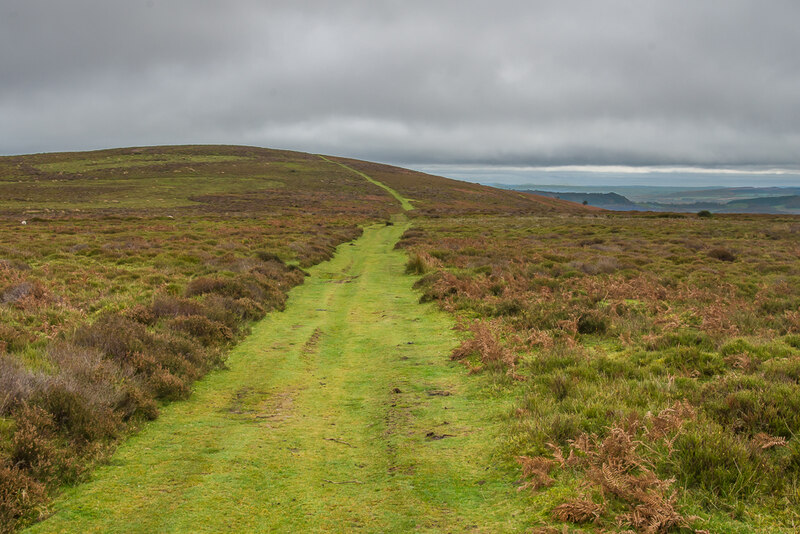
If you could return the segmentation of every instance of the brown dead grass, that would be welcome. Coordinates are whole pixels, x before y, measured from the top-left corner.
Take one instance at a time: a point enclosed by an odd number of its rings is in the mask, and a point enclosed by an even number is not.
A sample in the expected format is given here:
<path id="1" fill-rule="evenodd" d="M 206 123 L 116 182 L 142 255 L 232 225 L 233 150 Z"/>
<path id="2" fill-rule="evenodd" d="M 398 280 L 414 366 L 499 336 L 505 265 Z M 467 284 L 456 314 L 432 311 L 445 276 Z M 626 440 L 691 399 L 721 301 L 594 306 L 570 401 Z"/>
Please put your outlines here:
<path id="1" fill-rule="evenodd" d="M 557 520 L 578 523 L 593 522 L 602 525 L 613 524 L 632 528 L 637 532 L 652 534 L 669 532 L 674 528 L 687 528 L 695 518 L 683 516 L 677 508 L 677 491 L 673 487 L 674 480 L 660 478 L 642 452 L 658 442 L 669 447 L 684 423 L 696 417 L 694 410 L 686 403 L 678 403 L 642 421 L 634 420 L 625 421 L 625 428 L 618 426 L 610 428 L 605 436 L 583 434 L 570 442 L 568 458 L 556 445 L 551 445 L 554 457 L 518 457 L 525 481 L 519 489 L 538 490 L 552 485 L 556 481 L 552 474 L 555 469 L 572 469 L 584 475 L 583 487 L 593 495 L 567 501 L 552 509 L 551 513 Z"/>
<path id="2" fill-rule="evenodd" d="M 595 522 L 599 520 L 603 512 L 603 507 L 588 499 L 573 499 L 555 507 L 551 512 L 553 516 L 560 521 L 578 523 Z"/>

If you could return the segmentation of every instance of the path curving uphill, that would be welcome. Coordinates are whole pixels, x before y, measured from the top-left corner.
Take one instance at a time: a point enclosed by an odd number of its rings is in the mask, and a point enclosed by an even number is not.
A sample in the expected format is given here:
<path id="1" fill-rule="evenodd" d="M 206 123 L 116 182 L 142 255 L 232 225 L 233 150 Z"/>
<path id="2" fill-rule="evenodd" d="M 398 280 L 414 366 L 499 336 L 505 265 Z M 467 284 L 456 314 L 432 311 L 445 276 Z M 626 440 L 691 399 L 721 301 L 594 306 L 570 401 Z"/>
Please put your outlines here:
<path id="1" fill-rule="evenodd" d="M 403 215 L 397 215 L 394 225 L 369 226 L 358 241 L 340 246 L 334 259 L 311 269 L 307 282 L 292 291 L 285 311 L 273 313 L 253 327 L 252 334 L 229 354 L 228 368 L 199 381 L 190 400 L 166 406 L 159 418 L 119 447 L 109 463 L 97 469 L 91 481 L 65 491 L 54 504 L 51 518 L 32 527 L 29 532 L 413 532 L 514 532 L 524 528 L 523 496 L 516 492 L 508 473 L 492 467 L 500 415 L 510 408 L 488 392 L 485 380 L 467 377 L 462 366 L 448 362 L 447 356 L 457 343 L 451 319 L 431 305 L 421 305 L 411 287 L 413 279 L 403 273 L 406 256 L 392 248 L 409 224 Z M 392 191 L 406 209 L 408 201 Z"/>

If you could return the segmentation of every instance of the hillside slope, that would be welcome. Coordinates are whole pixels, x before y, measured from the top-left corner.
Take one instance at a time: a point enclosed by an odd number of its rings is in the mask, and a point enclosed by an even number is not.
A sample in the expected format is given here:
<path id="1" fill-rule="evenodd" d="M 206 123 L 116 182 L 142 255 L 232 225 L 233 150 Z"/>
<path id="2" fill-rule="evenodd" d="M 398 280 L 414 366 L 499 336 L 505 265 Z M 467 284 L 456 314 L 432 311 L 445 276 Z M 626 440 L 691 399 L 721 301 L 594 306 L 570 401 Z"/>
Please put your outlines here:
<path id="1" fill-rule="evenodd" d="M 344 158 L 333 158 L 361 172 L 365 173 L 395 189 L 405 196 L 415 201 L 416 214 L 440 216 L 446 215 L 489 214 L 523 214 L 588 213 L 597 209 L 566 201 L 528 193 L 491 187 L 473 183 L 460 181 L 392 166 Z"/>
<path id="2" fill-rule="evenodd" d="M 200 145 L 126 148 L 83 152 L 58 153 L 0 157 L 0 215 L 76 215 L 86 210 L 120 214 L 203 213 L 252 214 L 278 210 L 282 213 L 344 213 L 367 219 L 384 217 L 395 203 L 384 191 L 353 173 L 313 154 L 253 147 Z M 444 178 L 393 166 L 343 158 L 329 158 L 370 175 L 415 201 L 420 212 L 524 213 L 573 212 L 585 209 L 572 203 Z"/>
<path id="3" fill-rule="evenodd" d="M 163 403 L 189 397 L 192 383 L 210 370 L 222 366 L 229 349 L 246 335 L 250 325 L 272 310 L 283 309 L 289 289 L 303 282 L 303 270 L 333 256 L 336 246 L 359 236 L 363 225 L 388 220 L 402 205 L 387 189 L 357 173 L 364 166 L 412 194 L 416 204 L 428 213 L 462 212 L 543 213 L 571 206 L 538 201 L 518 193 L 494 190 L 383 165 L 349 161 L 347 167 L 312 154 L 236 146 L 175 146 L 115 149 L 87 152 L 0 157 L 0 392 L 0 532 L 45 514 L 41 504 L 56 487 L 84 480 L 90 467 L 141 422 L 156 418 Z"/>

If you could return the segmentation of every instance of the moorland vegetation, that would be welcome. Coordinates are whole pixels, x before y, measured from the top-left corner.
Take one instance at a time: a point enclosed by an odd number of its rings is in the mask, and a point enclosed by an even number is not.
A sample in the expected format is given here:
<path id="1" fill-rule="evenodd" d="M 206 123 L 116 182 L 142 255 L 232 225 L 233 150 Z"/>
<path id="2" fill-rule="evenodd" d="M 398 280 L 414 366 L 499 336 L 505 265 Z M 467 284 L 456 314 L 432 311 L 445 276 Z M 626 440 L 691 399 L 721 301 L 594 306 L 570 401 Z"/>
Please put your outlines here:
<path id="1" fill-rule="evenodd" d="M 369 162 L 244 147 L 158 147 L 0 158 L 0 524 L 8 531 L 42 516 L 47 500 L 60 485 L 78 482 L 128 433 L 156 416 L 162 404 L 188 397 L 193 381 L 224 364 L 226 351 L 247 332 L 249 323 L 283 307 L 289 289 L 303 282 L 305 268 L 331 257 L 337 245 L 360 236 L 362 224 L 387 220 L 399 209 L 392 195 L 357 173 L 364 173 L 413 201 L 412 226 L 397 246 L 409 253 L 407 272 L 417 276 L 421 300 L 436 302 L 457 319 L 465 339 L 451 355 L 503 402 L 511 402 L 497 459 L 520 477 L 519 489 L 532 495 L 528 513 L 535 532 L 632 530 L 638 532 L 712 532 L 791 531 L 800 519 L 800 246 L 800 218 L 785 216 L 612 213 L 564 201 L 461 182 Z"/>
<path id="2" fill-rule="evenodd" d="M 227 350 L 248 332 L 248 325 L 284 305 L 288 291 L 304 280 L 304 269 L 331 257 L 337 245 L 359 237 L 363 224 L 386 220 L 400 208 L 390 192 L 342 164 L 350 160 L 329 160 L 312 154 L 234 146 L 180 146 L 127 148 L 87 152 L 0 157 L 0 526 L 0 531 L 10 531 L 47 514 L 46 502 L 61 485 L 78 483 L 131 431 L 157 416 L 161 404 L 190 396 L 191 384 L 211 369 L 223 367 Z M 532 197 L 426 175 L 394 167 L 355 161 L 384 178 L 409 184 L 428 204 L 471 213 L 524 211 L 540 206 Z"/>
<path id="3" fill-rule="evenodd" d="M 5 531 L 40 516 L 49 494 L 61 484 L 79 482 L 96 461 L 106 456 L 118 439 L 141 422 L 157 417 L 160 403 L 188 397 L 191 383 L 213 368 L 224 366 L 224 352 L 247 332 L 247 324 L 284 305 L 288 289 L 303 282 L 304 268 L 331 257 L 337 245 L 360 235 L 363 222 L 386 219 L 394 203 L 381 189 L 313 155 L 238 147 L 160 147 L 0 158 L 0 523 Z"/>
<path id="4" fill-rule="evenodd" d="M 417 284 L 423 301 L 435 301 L 455 315 L 470 336 L 451 355 L 475 373 L 484 373 L 518 399 L 508 421 L 503 457 L 518 462 L 524 479 L 519 489 L 552 495 L 556 504 L 538 515 L 539 532 L 561 532 L 561 521 L 591 529 L 632 529 L 638 532 L 705 531 L 720 532 L 791 531 L 800 518 L 800 240 L 800 218 L 746 215 L 716 216 L 594 213 L 551 216 L 455 216 L 419 219 L 398 245 L 410 253 L 407 271 L 423 275 Z"/>

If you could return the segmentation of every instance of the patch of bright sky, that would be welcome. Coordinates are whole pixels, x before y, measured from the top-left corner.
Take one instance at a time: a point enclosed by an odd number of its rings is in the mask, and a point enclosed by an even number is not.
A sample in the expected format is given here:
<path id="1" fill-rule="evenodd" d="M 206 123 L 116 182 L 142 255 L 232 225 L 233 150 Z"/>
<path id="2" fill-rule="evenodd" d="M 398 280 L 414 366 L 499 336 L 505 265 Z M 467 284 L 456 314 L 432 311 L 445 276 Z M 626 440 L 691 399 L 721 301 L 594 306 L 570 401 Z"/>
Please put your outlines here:
<path id="1" fill-rule="evenodd" d="M 619 166 L 509 166 L 432 164 L 411 166 L 416 170 L 456 179 L 484 184 L 590 186 L 624 186 L 693 187 L 800 187 L 800 168 L 708 168 L 684 166 L 661 167 Z"/>

